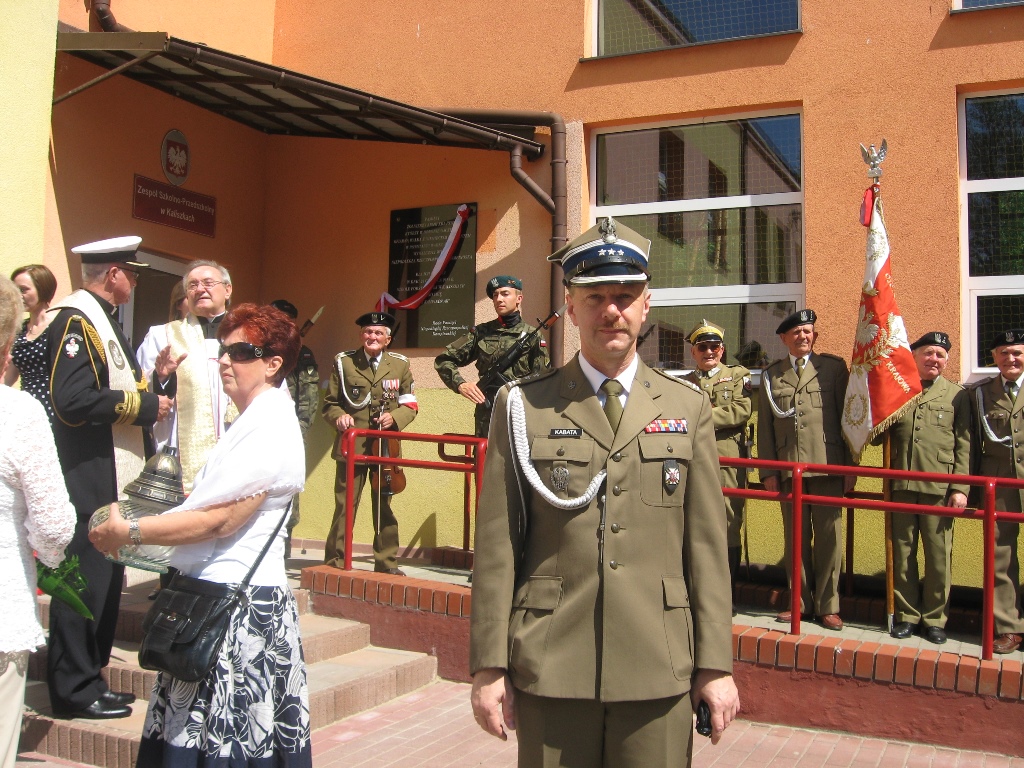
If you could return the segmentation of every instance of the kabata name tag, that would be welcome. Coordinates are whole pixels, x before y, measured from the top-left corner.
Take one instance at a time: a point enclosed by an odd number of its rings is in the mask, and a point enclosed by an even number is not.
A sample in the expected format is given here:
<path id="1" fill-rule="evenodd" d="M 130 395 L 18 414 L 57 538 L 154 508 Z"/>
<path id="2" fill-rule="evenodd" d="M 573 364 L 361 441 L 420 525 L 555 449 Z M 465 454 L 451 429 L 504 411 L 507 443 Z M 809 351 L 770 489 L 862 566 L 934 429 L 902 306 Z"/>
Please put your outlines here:
<path id="1" fill-rule="evenodd" d="M 651 422 L 644 430 L 647 433 L 657 433 L 672 432 L 688 434 L 687 421 L 684 419 L 659 419 Z"/>
<path id="2" fill-rule="evenodd" d="M 578 439 L 582 437 L 583 431 L 581 428 L 555 428 L 550 430 L 549 437 L 574 438 Z"/>

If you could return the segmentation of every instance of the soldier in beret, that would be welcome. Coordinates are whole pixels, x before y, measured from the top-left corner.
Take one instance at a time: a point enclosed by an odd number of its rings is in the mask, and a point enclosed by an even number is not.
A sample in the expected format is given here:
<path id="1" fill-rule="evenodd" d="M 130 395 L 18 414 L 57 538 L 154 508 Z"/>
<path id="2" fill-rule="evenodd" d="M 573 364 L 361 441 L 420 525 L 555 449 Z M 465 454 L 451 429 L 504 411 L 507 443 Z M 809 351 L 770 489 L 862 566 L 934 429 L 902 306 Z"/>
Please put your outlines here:
<path id="1" fill-rule="evenodd" d="M 1016 437 L 1024 426 L 1024 399 L 1020 395 L 1024 372 L 1024 329 L 1011 329 L 997 335 L 991 342 L 991 351 L 1000 374 L 974 385 L 971 400 L 975 431 L 974 455 L 975 475 L 1024 479 L 1024 443 Z M 1020 609 L 1020 585 L 1018 551 L 1019 523 L 998 522 L 995 563 L 994 630 L 996 634 L 993 651 L 1002 655 L 1020 648 L 1024 634 L 1024 621 Z M 1020 512 L 1024 506 L 1024 490 L 1001 488 L 996 491 L 996 510 Z"/>
<path id="2" fill-rule="evenodd" d="M 58 313 L 47 329 L 51 371 L 51 396 L 56 416 L 53 426 L 58 455 L 69 493 L 77 513 L 76 532 L 66 554 L 79 557 L 81 573 L 90 587 L 83 596 L 96 621 L 87 620 L 57 600 L 51 604 L 47 662 L 47 680 L 53 712 L 59 717 L 106 719 L 130 716 L 135 695 L 110 691 L 100 672 L 109 661 L 119 609 L 124 567 L 106 559 L 88 540 L 88 521 L 95 510 L 117 500 L 125 485 L 134 480 L 143 469 L 151 426 L 170 414 L 171 399 L 148 391 L 146 379 L 116 316 L 118 306 L 128 303 L 138 278 L 138 270 L 147 266 L 135 257 L 142 238 L 130 236 L 91 243 L 71 249 L 81 257 L 83 286 L 53 307 Z"/>
<path id="3" fill-rule="evenodd" d="M 580 330 L 581 352 L 563 368 L 503 387 L 496 401 L 476 529 L 470 660 L 474 716 L 482 728 L 501 739 L 517 728 L 520 767 L 539 765 L 641 767 L 690 764 L 693 708 L 703 701 L 709 706 L 714 744 L 739 710 L 739 697 L 732 677 L 731 602 L 727 569 L 725 519 L 706 511 L 723 508 L 710 402 L 690 385 L 646 367 L 636 354 L 638 334 L 649 310 L 648 240 L 610 219 L 605 219 L 549 258 L 561 261 L 568 295 L 568 315 Z"/>
<path id="4" fill-rule="evenodd" d="M 851 454 L 842 434 L 841 421 L 849 372 L 845 362 L 835 355 L 814 353 L 816 313 L 810 309 L 804 309 L 787 316 L 775 331 L 790 353 L 764 370 L 759 398 L 758 455 L 761 459 L 836 465 L 852 465 Z M 823 627 L 838 631 L 844 626 L 839 614 L 839 577 L 841 565 L 841 508 L 809 504 L 804 506 L 802 519 L 801 586 L 801 614 L 812 610 Z M 856 483 L 853 477 L 812 475 L 804 474 L 804 493 L 842 497 Z M 792 558 L 792 506 L 784 503 L 782 507 L 785 533 L 785 563 L 789 584 L 793 589 Z M 791 489 L 791 477 L 780 477 L 780 471 L 761 469 L 760 474 L 766 489 L 773 492 Z M 788 624 L 792 619 L 791 612 L 785 609 L 776 618 Z"/>
<path id="5" fill-rule="evenodd" d="M 752 405 L 750 398 L 752 387 L 748 369 L 740 365 L 727 365 L 722 362 L 725 354 L 724 331 L 705 319 L 687 335 L 696 368 L 684 377 L 702 390 L 711 400 L 713 421 L 719 456 L 737 458 L 745 455 L 746 426 L 751 414 Z M 742 547 L 741 528 L 743 523 L 744 499 L 724 497 L 724 503 L 728 534 L 728 554 L 731 582 L 734 589 L 741 559 Z M 721 471 L 722 488 L 746 488 L 746 473 L 735 468 L 722 466 Z"/>
<path id="6" fill-rule="evenodd" d="M 924 390 L 914 407 L 906 412 L 889 429 L 891 437 L 891 469 L 965 475 L 970 473 L 970 405 L 968 396 L 962 387 L 942 377 L 951 345 L 945 332 L 928 332 L 911 345 Z M 946 643 L 945 624 L 947 619 L 951 579 L 952 517 L 892 513 L 892 528 L 895 598 L 895 623 L 891 632 L 894 638 L 908 638 L 916 628 L 929 641 L 938 644 Z M 892 501 L 935 506 L 967 507 L 968 486 L 920 481 L 896 480 L 892 482 Z M 925 565 L 923 580 L 919 577 L 917 548 L 919 539 L 924 552 Z"/>
<path id="7" fill-rule="evenodd" d="M 418 405 L 408 360 L 405 356 L 386 350 L 397 322 L 392 315 L 381 312 L 367 312 L 355 321 L 361 327 L 362 348 L 337 354 L 335 358 L 330 382 L 322 410 L 323 418 L 339 432 L 332 455 L 336 462 L 336 509 L 332 525 L 325 543 L 325 564 L 340 568 L 344 566 L 345 534 L 346 467 L 342 451 L 342 436 L 349 428 L 391 430 L 404 430 L 417 415 Z M 392 510 L 390 496 L 383 491 L 372 493 L 375 572 L 404 575 L 397 565 L 399 543 L 398 522 Z M 361 463 L 355 467 L 353 498 L 355 516 L 370 465 Z M 356 452 L 366 455 L 372 452 L 372 437 L 356 441 Z"/>
<path id="8" fill-rule="evenodd" d="M 475 404 L 475 435 L 486 438 L 494 396 L 501 383 L 500 379 L 485 393 L 475 383 L 464 380 L 458 369 L 475 361 L 479 377 L 490 373 L 494 363 L 524 335 L 531 333 L 536 329 L 522 320 L 520 309 L 523 300 L 522 281 L 515 276 L 501 275 L 489 280 L 486 287 L 487 296 L 491 299 L 498 318 L 472 327 L 469 332 L 447 346 L 434 360 L 434 368 L 446 386 Z M 545 341 L 539 334 L 533 343 L 512 367 L 498 372 L 509 380 L 547 371 L 549 364 Z"/>

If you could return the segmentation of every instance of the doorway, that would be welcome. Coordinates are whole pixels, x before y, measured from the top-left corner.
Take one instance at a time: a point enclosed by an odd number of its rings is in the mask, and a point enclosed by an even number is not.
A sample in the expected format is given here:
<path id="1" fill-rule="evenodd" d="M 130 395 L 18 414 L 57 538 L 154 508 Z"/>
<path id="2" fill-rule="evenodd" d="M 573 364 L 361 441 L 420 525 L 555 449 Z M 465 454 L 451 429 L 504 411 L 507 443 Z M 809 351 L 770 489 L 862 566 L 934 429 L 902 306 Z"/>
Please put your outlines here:
<path id="1" fill-rule="evenodd" d="M 138 253 L 138 260 L 149 265 L 142 273 L 129 302 L 121 307 L 121 322 L 133 349 L 137 349 L 146 335 L 150 327 L 168 323 L 170 295 L 174 285 L 183 278 L 188 263 L 165 257 L 140 249 Z"/>

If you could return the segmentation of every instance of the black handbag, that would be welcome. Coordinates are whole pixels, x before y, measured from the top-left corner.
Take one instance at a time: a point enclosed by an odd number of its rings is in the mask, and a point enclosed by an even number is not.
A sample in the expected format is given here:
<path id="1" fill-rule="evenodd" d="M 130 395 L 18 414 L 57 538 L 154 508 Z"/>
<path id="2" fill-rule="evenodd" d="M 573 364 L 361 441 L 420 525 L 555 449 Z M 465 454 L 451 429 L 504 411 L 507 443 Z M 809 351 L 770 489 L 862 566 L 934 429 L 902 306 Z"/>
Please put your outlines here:
<path id="1" fill-rule="evenodd" d="M 183 682 L 197 682 L 205 678 L 215 665 L 236 608 L 244 600 L 244 590 L 290 513 L 290 503 L 282 518 L 242 582 L 237 585 L 221 584 L 176 573 L 168 585 L 160 590 L 142 622 L 143 636 L 138 655 L 139 665 L 144 669 L 165 672 Z"/>

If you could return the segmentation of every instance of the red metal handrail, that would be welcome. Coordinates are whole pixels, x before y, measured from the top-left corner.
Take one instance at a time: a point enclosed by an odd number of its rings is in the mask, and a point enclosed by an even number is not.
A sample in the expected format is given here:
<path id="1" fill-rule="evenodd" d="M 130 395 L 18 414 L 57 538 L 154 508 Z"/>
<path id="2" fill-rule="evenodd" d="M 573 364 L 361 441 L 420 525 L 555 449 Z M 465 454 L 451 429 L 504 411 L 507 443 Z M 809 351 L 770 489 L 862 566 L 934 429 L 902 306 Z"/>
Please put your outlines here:
<path id="1" fill-rule="evenodd" d="M 432 469 L 461 472 L 467 477 L 472 472 L 476 481 L 476 500 L 478 504 L 486 453 L 487 439 L 473 436 L 452 434 L 438 435 L 352 428 L 345 431 L 342 440 L 342 454 L 346 462 L 345 541 L 344 570 L 352 570 L 352 543 L 354 516 L 354 497 L 353 489 L 356 464 L 369 464 Z M 433 461 L 359 454 L 355 453 L 355 441 L 361 437 L 418 442 L 435 443 L 442 461 Z M 463 550 L 468 550 L 471 510 L 467 497 L 464 504 Z M 444 445 L 463 445 L 467 452 L 466 456 L 470 461 L 459 461 L 444 452 Z M 464 487 L 468 497 L 468 478 Z M 470 447 L 475 449 L 469 454 Z"/>
<path id="2" fill-rule="evenodd" d="M 1024 513 L 996 511 L 996 491 L 1000 488 L 1024 489 L 1024 479 L 920 472 L 870 467 L 816 464 L 722 457 L 720 461 L 723 466 L 745 469 L 770 469 L 792 473 L 792 489 L 787 493 L 781 489 L 775 492 L 753 488 L 722 488 L 725 496 L 792 503 L 793 512 L 791 570 L 793 582 L 791 589 L 791 634 L 800 633 L 800 596 L 802 589 L 801 551 L 803 504 L 813 504 L 849 508 L 849 498 L 857 498 L 857 508 L 916 514 L 925 514 L 981 520 L 984 530 L 982 633 L 982 659 L 991 660 L 994 637 L 994 596 L 996 524 L 1000 521 L 1024 523 Z M 983 491 L 983 504 L 980 509 L 926 506 L 915 504 L 877 500 L 878 494 L 851 494 L 840 497 L 804 494 L 803 481 L 807 474 L 897 479 L 961 485 L 980 486 Z"/>

